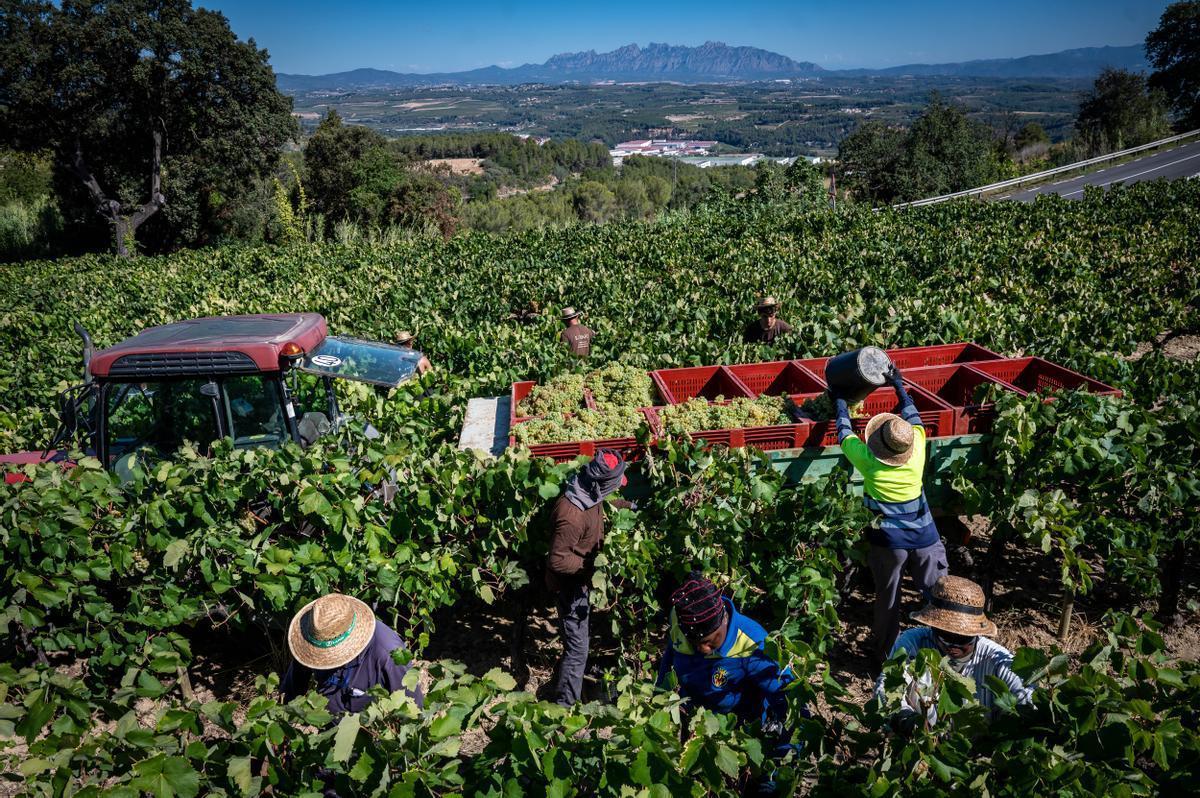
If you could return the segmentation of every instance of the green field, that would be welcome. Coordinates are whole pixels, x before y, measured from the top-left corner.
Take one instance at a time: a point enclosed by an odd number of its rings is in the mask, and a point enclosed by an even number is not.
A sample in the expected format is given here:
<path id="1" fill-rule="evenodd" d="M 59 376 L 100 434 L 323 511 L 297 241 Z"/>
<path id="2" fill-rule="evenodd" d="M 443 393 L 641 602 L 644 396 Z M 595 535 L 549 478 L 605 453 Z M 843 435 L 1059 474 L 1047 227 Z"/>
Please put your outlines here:
<path id="1" fill-rule="evenodd" d="M 306 126 L 315 126 L 317 116 L 335 108 L 349 122 L 365 125 L 391 136 L 434 130 L 461 131 L 506 131 L 563 138 L 600 139 L 610 146 L 622 140 L 651 137 L 688 137 L 717 140 L 735 149 L 780 156 L 836 154 L 837 144 L 865 119 L 880 119 L 891 124 L 910 124 L 926 105 L 930 92 L 937 91 L 995 129 L 1012 133 L 1027 122 L 1038 121 L 1056 141 L 1068 136 L 1086 80 L 1014 80 L 971 78 L 824 78 L 785 86 L 774 84 L 690 86 L 668 84 L 591 86 L 448 87 L 346 92 L 302 92 L 295 95 L 295 109 Z"/>

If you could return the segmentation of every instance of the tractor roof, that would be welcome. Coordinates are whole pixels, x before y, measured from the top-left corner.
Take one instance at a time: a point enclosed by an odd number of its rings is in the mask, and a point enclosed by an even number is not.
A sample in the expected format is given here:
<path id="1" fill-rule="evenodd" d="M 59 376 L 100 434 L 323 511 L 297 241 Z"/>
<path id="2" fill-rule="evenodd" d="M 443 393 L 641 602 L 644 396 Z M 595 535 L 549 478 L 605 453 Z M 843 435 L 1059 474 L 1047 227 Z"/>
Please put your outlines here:
<path id="1" fill-rule="evenodd" d="M 199 318 L 149 328 L 128 339 L 95 354 L 90 363 L 91 375 L 103 378 L 142 378 L 254 373 L 279 370 L 284 346 L 292 342 L 308 353 L 324 340 L 327 334 L 327 326 L 323 316 L 315 313 L 291 313 Z"/>

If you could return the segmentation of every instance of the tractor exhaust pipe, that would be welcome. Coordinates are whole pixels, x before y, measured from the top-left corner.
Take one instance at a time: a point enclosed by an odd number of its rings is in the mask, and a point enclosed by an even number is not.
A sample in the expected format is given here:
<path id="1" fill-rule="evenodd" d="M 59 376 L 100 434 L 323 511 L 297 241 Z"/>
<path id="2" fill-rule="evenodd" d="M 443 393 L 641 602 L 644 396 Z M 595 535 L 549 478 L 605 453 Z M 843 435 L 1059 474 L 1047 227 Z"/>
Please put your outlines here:
<path id="1" fill-rule="evenodd" d="M 73 324 L 74 332 L 82 338 L 83 348 L 82 360 L 83 370 L 83 379 L 85 384 L 91 384 L 92 380 L 89 368 L 94 349 L 92 340 L 87 330 L 76 320 Z"/>

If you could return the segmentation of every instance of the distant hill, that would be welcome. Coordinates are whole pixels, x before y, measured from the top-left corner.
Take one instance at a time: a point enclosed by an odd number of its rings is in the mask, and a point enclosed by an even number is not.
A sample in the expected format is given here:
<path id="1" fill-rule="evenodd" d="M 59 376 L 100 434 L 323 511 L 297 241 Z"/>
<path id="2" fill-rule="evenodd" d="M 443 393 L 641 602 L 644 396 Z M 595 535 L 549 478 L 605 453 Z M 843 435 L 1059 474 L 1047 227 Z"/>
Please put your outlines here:
<path id="1" fill-rule="evenodd" d="M 835 74 L 850 76 L 945 76 L 1013 78 L 1091 78 L 1107 66 L 1138 71 L 1149 71 L 1143 46 L 1138 44 L 1127 46 L 1109 46 L 1072 49 L 1049 54 L 1033 55 L 1015 58 L 976 60 L 964 62 L 937 64 L 911 64 L 875 70 L 841 70 Z"/>
<path id="2" fill-rule="evenodd" d="M 779 54 L 753 47 L 734 47 L 718 42 L 708 42 L 698 47 L 691 47 L 652 43 L 644 48 L 631 44 L 607 53 L 591 51 L 555 55 L 543 64 L 527 64 L 512 68 L 490 67 L 463 72 L 419 74 L 367 69 L 317 76 L 280 73 L 277 77 L 279 88 L 284 92 L 419 86 L 446 84 L 491 84 L 512 85 L 534 82 L 592 82 L 596 81 L 713 83 L 811 77 L 825 72 L 821 67 L 809 62 L 798 62 Z"/>
<path id="3" fill-rule="evenodd" d="M 740 82 L 801 78 L 879 76 L 942 76 L 1020 78 L 1090 78 L 1107 65 L 1139 71 L 1148 69 L 1142 46 L 1081 48 L 1048 54 L 941 64 L 913 64 L 880 69 L 826 70 L 812 62 L 796 61 L 783 55 L 758 48 L 708 42 L 696 48 L 652 43 L 643 49 L 634 43 L 604 54 L 591 51 L 555 55 L 543 64 L 527 64 L 509 69 L 496 66 L 454 73 L 404 73 L 366 68 L 325 75 L 276 74 L 279 88 L 286 93 L 414 87 L 436 85 L 515 85 L 525 83 L 593 82 L 597 81 L 707 83 Z"/>

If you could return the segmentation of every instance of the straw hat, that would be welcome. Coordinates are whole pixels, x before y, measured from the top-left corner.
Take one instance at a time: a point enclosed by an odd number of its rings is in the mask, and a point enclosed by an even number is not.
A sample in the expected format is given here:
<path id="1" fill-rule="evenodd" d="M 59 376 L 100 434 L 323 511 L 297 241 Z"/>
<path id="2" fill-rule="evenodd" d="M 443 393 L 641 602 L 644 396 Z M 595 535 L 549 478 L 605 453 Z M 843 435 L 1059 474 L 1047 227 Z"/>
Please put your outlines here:
<path id="1" fill-rule="evenodd" d="M 287 642 L 293 657 L 302 665 L 313 670 L 333 670 L 355 659 L 367 646 L 375 633 L 375 617 L 370 607 L 359 599 L 338 593 L 332 593 L 314 600 L 300 610 L 293 618 L 288 629 Z"/>
<path id="2" fill-rule="evenodd" d="M 984 612 L 985 600 L 983 591 L 975 582 L 961 577 L 943 575 L 932 588 L 929 604 L 923 609 L 912 614 L 912 619 L 932 628 L 953 634 L 969 636 L 981 635 L 994 636 L 998 630 L 995 623 L 988 619 Z"/>
<path id="3" fill-rule="evenodd" d="M 755 309 L 760 311 L 769 308 L 776 308 L 779 304 L 778 300 L 772 296 L 768 295 L 759 298 L 756 302 Z"/>
<path id="4" fill-rule="evenodd" d="M 882 413 L 869 418 L 865 431 L 867 446 L 879 461 L 887 465 L 898 466 L 906 464 L 913 454 L 914 433 L 912 425 L 895 414 L 889 413 Z"/>
<path id="5" fill-rule="evenodd" d="M 563 309 L 561 317 L 561 320 L 566 321 L 582 315 L 580 311 L 578 311 L 572 307 L 568 306 Z"/>
<path id="6" fill-rule="evenodd" d="M 410 331 L 405 330 L 398 333 L 395 337 L 395 342 L 401 345 L 409 343 L 415 339 L 415 335 Z"/>

